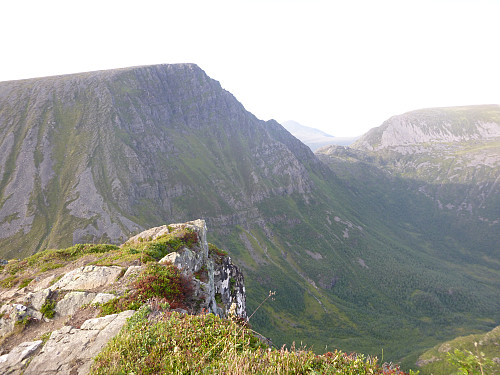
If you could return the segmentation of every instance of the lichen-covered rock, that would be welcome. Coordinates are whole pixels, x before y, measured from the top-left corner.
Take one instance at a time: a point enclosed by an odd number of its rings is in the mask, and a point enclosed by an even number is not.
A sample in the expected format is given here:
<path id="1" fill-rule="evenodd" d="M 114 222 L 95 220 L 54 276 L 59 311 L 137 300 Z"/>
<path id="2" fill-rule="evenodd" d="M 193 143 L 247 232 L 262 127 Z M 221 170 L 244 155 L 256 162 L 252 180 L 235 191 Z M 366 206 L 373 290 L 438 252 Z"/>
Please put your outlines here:
<path id="1" fill-rule="evenodd" d="M 232 304 L 235 304 L 236 308 L 235 312 L 237 316 L 246 318 L 246 294 L 243 275 L 239 268 L 233 264 L 230 257 L 227 256 L 222 258 L 222 261 L 214 267 L 214 287 L 216 295 L 220 295 L 220 299 L 222 302 L 223 310 L 219 315 L 226 315 Z"/>
<path id="2" fill-rule="evenodd" d="M 32 292 L 37 292 L 47 288 L 52 284 L 56 277 L 55 275 L 51 275 L 49 276 L 44 278 L 36 277 L 29 285 L 30 289 L 34 291 Z"/>
<path id="3" fill-rule="evenodd" d="M 78 291 L 74 291 L 65 295 L 63 299 L 58 302 L 55 308 L 55 312 L 62 316 L 70 316 L 74 314 L 82 305 L 90 303 L 96 296 L 96 293 L 84 292 Z"/>
<path id="4" fill-rule="evenodd" d="M 87 374 L 91 367 L 93 358 L 100 352 L 110 339 L 115 336 L 126 322 L 127 318 L 131 317 L 136 311 L 126 311 L 119 314 L 110 315 L 100 318 L 91 319 L 84 322 L 80 329 L 69 326 L 65 326 L 57 331 L 52 332 L 51 336 L 38 355 L 35 356 L 24 372 L 25 375 L 71 374 Z"/>
<path id="5" fill-rule="evenodd" d="M 112 266 L 109 267 L 105 266 L 98 266 L 90 265 L 73 270 L 66 274 L 58 281 L 49 288 L 52 290 L 92 290 L 104 286 L 112 284 L 115 281 L 122 271 L 122 267 Z"/>
<path id="6" fill-rule="evenodd" d="M 17 323 L 19 322 L 28 315 L 28 310 L 27 306 L 20 304 L 7 304 L 0 307 L 0 337 L 6 336 L 14 331 Z"/>
<path id="7" fill-rule="evenodd" d="M 124 280 L 132 281 L 144 268 L 143 266 L 129 266 L 122 278 Z"/>
<path id="8" fill-rule="evenodd" d="M 40 310 L 43 305 L 49 297 L 51 292 L 49 289 L 45 289 L 35 292 L 30 292 L 23 296 L 17 300 L 18 302 L 27 306 L 30 306 L 37 310 Z"/>
<path id="9" fill-rule="evenodd" d="M 113 294 L 107 293 L 98 293 L 95 297 L 91 302 L 91 304 L 102 304 L 114 299 L 118 297 L 117 296 Z"/>

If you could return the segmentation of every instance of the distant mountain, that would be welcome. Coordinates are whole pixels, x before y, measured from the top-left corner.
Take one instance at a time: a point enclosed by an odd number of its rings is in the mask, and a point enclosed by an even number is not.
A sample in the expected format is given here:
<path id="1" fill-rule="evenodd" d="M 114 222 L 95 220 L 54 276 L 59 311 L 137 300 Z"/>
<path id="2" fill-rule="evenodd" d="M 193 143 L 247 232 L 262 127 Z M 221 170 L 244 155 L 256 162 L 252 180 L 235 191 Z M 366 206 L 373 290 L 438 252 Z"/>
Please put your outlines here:
<path id="1" fill-rule="evenodd" d="M 415 189 L 433 199 L 437 204 L 440 210 L 453 211 L 461 215 L 472 215 L 476 218 L 500 226 L 500 105 L 495 105 L 427 109 L 415 111 L 392 117 L 379 127 L 371 130 L 354 143 L 351 148 L 366 152 L 377 159 L 379 164 L 386 170 L 405 178 L 413 180 Z"/>
<path id="2" fill-rule="evenodd" d="M 353 148 L 376 151 L 385 149 L 398 152 L 402 154 L 420 151 L 411 147 L 417 145 L 425 145 L 431 143 L 447 143 L 452 142 L 457 143 L 473 141 L 491 140 L 500 137 L 500 105 L 481 105 L 479 106 L 468 106 L 441 108 L 437 108 L 418 110 L 395 116 L 386 121 L 379 127 L 372 129 L 353 144 Z"/>
<path id="3" fill-rule="evenodd" d="M 500 323 L 500 273 L 498 249 L 499 232 L 491 220 L 463 223 L 448 211 L 436 209 L 436 201 L 408 186 L 410 182 L 378 163 L 384 156 L 358 149 L 350 155 L 317 155 L 275 121 L 263 122 L 245 110 L 242 104 L 195 64 L 147 66 L 0 83 L 0 257 L 21 258 L 42 249 L 67 247 L 76 242 L 120 242 L 145 228 L 200 218 L 207 220 L 209 241 L 223 246 L 244 272 L 250 314 L 268 295 L 270 290 L 276 291 L 275 301 L 269 301 L 252 317 L 252 326 L 279 346 L 295 341 L 314 346 L 315 351 L 332 348 L 376 354 L 383 348 L 385 358 L 415 360 L 422 351 L 442 341 L 472 330 L 489 330 Z"/>
<path id="4" fill-rule="evenodd" d="M 333 144 L 338 145 L 348 145 L 354 142 L 358 137 L 335 137 L 324 132 L 320 130 L 302 125 L 292 120 L 283 122 L 283 127 L 290 132 L 293 136 L 297 138 L 309 147 L 310 147 L 313 152 L 322 147 Z"/>

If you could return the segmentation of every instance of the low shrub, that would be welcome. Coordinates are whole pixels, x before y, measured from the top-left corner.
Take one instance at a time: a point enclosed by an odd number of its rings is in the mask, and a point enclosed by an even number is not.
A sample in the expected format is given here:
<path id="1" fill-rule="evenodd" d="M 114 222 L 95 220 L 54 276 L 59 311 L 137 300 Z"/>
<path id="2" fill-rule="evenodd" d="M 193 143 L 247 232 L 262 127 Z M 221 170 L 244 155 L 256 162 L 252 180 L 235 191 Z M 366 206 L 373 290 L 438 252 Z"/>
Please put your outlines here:
<path id="1" fill-rule="evenodd" d="M 192 280 L 182 274 L 178 268 L 171 264 L 160 264 L 155 262 L 147 263 L 146 268 L 138 275 L 136 279 L 131 285 L 132 291 L 122 297 L 109 301 L 101 306 L 101 311 L 100 316 L 116 313 L 130 309 L 135 310 L 150 300 L 159 300 L 173 308 L 188 308 L 187 304 L 191 297 L 193 292 Z"/>
<path id="2" fill-rule="evenodd" d="M 55 315 L 55 310 L 56 302 L 49 299 L 47 299 L 40 309 L 40 311 L 43 315 L 44 316 L 50 319 L 52 319 Z"/>
<path id="3" fill-rule="evenodd" d="M 19 288 L 23 288 L 30 284 L 33 279 L 34 278 L 26 278 L 22 280 L 19 285 Z"/>
<path id="4" fill-rule="evenodd" d="M 12 276 L 9 276 L 0 281 L 0 287 L 5 288 L 9 288 L 13 287 L 19 283 L 19 278 L 14 275 L 10 275 Z"/>
<path id="5" fill-rule="evenodd" d="M 209 251 L 209 255 L 216 255 L 220 257 L 226 256 L 228 255 L 227 251 L 220 249 L 216 246 L 210 243 L 208 243 Z"/>

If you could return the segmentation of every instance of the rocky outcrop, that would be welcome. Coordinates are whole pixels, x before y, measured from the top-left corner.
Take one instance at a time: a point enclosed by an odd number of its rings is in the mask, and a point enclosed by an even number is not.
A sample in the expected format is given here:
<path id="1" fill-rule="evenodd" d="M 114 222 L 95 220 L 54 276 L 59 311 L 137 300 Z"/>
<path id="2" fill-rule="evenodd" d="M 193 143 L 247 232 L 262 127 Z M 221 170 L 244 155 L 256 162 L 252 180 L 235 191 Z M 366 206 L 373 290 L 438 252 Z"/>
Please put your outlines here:
<path id="1" fill-rule="evenodd" d="M 185 275 L 198 275 L 193 279 L 195 296 L 200 300 L 199 309 L 208 311 L 224 317 L 234 303 L 237 315 L 242 318 L 246 318 L 246 297 L 243 274 L 239 268 L 233 264 L 230 256 L 218 254 L 216 250 L 210 251 L 206 236 L 207 228 L 204 220 L 196 220 L 187 223 L 166 225 L 147 230 L 131 238 L 126 244 L 140 243 L 145 240 L 153 240 L 174 230 L 180 230 L 187 229 L 197 234 L 198 243 L 190 248 L 184 247 L 178 251 L 166 255 L 159 263 L 171 263 L 178 267 Z"/>
<path id="2" fill-rule="evenodd" d="M 122 271 L 122 267 L 86 266 L 72 271 L 66 274 L 49 289 L 54 290 L 92 290 L 103 286 L 112 284 L 115 281 Z"/>
<path id="3" fill-rule="evenodd" d="M 136 278 L 144 269 L 145 265 L 115 266 L 101 266 L 88 264 L 65 272 L 37 277 L 25 288 L 0 290 L 0 340 L 20 334 L 29 324 L 36 324 L 39 333 L 44 331 L 44 324 L 49 328 L 50 337 L 46 343 L 41 340 L 26 341 L 11 347 L 9 352 L 0 356 L 0 374 L 87 374 L 93 359 L 108 341 L 117 334 L 125 322 L 134 312 L 128 311 L 99 318 L 83 319 L 74 317 L 80 316 L 82 307 L 105 303 L 126 294 Z M 246 298 L 243 274 L 226 253 L 207 242 L 207 228 L 204 219 L 187 222 L 149 229 L 130 239 L 124 245 L 128 246 L 158 239 L 166 235 L 188 235 L 190 242 L 161 259 L 159 263 L 170 263 L 178 267 L 193 286 L 190 309 L 191 313 L 210 312 L 225 317 L 230 313 L 246 319 Z M 66 325 L 68 321 L 80 321 L 76 326 Z"/>
<path id="4" fill-rule="evenodd" d="M 118 333 L 128 318 L 133 315 L 136 311 L 127 311 L 120 313 L 85 321 L 80 329 L 69 326 L 65 326 L 51 333 L 50 337 L 44 346 L 41 340 L 23 343 L 14 348 L 10 353 L 0 357 L 0 365 L 2 365 L 2 374 L 46 375 L 53 374 L 87 374 L 93 362 L 93 358 L 100 352 L 107 343 L 111 339 Z M 39 347 L 43 348 L 38 352 Z"/>
<path id="5" fill-rule="evenodd" d="M 0 356 L 0 365 L 2 369 L 2 375 L 8 375 L 21 373 L 22 369 L 26 366 L 27 362 L 31 360 L 33 356 L 43 344 L 43 340 L 38 340 L 31 342 L 26 342 L 22 343 L 14 348 L 10 353 Z"/>

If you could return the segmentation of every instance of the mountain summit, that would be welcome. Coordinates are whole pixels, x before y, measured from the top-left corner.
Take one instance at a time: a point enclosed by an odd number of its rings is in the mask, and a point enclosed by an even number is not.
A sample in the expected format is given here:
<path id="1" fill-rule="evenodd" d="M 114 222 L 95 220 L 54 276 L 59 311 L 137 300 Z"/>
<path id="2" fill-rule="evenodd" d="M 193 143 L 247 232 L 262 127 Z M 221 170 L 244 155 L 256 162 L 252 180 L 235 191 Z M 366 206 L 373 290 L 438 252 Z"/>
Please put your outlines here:
<path id="1" fill-rule="evenodd" d="M 254 204 L 276 194 L 307 194 L 311 187 L 305 169 L 296 157 L 304 154 L 314 161 L 312 153 L 289 135 L 275 122 L 264 123 L 248 113 L 236 99 L 194 64 L 181 64 L 138 67 L 0 83 L 0 195 L 2 204 L 0 210 L 0 234 L 3 253 L 27 255 L 46 247 L 64 246 L 79 242 L 102 241 L 120 242 L 143 228 L 169 221 L 184 221 L 195 213 L 209 219 L 223 221 L 236 212 L 251 211 Z M 238 220 L 243 223 L 250 214 L 240 213 Z M 287 142 L 295 145 L 294 152 L 286 146 Z"/>

